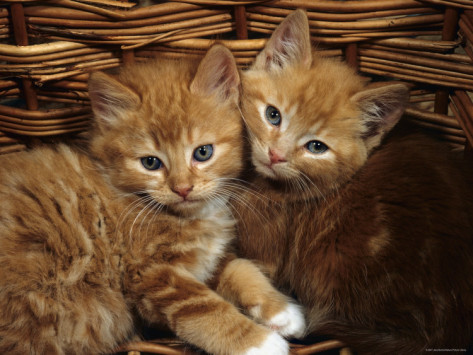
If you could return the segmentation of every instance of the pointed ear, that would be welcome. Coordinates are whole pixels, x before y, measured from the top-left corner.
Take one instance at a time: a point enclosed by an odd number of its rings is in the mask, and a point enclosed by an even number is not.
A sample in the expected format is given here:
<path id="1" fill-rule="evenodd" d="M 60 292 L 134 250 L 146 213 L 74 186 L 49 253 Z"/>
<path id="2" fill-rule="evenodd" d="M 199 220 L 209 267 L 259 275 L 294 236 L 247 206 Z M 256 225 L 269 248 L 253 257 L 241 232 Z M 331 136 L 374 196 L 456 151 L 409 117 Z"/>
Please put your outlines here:
<path id="1" fill-rule="evenodd" d="M 210 49 L 200 63 L 195 76 L 190 86 L 191 93 L 205 97 L 210 96 L 214 96 L 222 102 L 230 100 L 236 103 L 239 101 L 239 92 L 240 78 L 237 66 L 234 58 L 231 52 L 225 47 L 221 45 L 213 45 Z"/>
<path id="2" fill-rule="evenodd" d="M 312 61 L 312 51 L 310 39 L 309 24 L 307 15 L 304 11 L 299 9 L 287 16 L 279 26 L 275 30 L 261 53 L 257 57 L 251 69 L 268 70 L 279 68 L 283 68 L 289 64 L 301 64 L 309 68 Z"/>
<path id="3" fill-rule="evenodd" d="M 383 137 L 387 133 L 394 127 L 401 117 L 407 105 L 409 97 L 409 88 L 403 84 L 396 83 L 373 88 L 366 89 L 354 95 L 351 99 L 358 105 L 361 110 L 361 116 L 363 127 L 362 136 L 369 150 L 379 145 Z"/>
<path id="4" fill-rule="evenodd" d="M 113 124 L 123 113 L 137 108 L 140 103 L 140 98 L 135 92 L 122 84 L 114 78 L 102 72 L 96 72 L 91 74 L 88 83 L 89 96 L 94 114 L 97 119 L 108 124 Z"/>

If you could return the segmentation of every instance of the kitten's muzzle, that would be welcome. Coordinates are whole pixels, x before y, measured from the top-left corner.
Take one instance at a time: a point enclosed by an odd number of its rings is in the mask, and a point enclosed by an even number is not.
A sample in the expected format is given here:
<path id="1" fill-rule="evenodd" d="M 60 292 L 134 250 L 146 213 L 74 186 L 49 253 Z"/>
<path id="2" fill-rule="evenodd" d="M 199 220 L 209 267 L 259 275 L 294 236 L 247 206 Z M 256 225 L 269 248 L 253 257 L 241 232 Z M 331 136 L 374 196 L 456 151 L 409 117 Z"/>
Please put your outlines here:
<path id="1" fill-rule="evenodd" d="M 285 158 L 283 153 L 276 149 L 272 148 L 269 149 L 270 166 L 271 167 L 272 165 L 284 162 L 287 162 L 287 159 Z"/>
<path id="2" fill-rule="evenodd" d="M 170 189 L 179 196 L 183 198 L 185 200 L 193 189 L 194 186 L 186 185 L 179 185 L 174 187 Z"/>

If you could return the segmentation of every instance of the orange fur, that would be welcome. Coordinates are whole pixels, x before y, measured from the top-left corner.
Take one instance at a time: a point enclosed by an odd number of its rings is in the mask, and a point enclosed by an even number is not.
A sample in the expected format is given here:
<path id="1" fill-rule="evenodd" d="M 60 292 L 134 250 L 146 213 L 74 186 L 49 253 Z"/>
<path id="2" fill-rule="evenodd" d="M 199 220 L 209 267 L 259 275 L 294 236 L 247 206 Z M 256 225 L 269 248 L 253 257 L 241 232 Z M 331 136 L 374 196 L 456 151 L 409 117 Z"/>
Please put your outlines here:
<path id="1" fill-rule="evenodd" d="M 433 139 L 420 135 L 403 132 L 400 125 L 385 137 L 402 115 L 407 99 L 407 89 L 401 83 L 372 87 L 345 64 L 333 59 L 325 59 L 310 50 L 307 16 L 300 10 L 292 14 L 278 27 L 252 67 L 242 75 L 243 92 L 241 105 L 252 149 L 251 158 L 254 170 L 249 173 L 251 185 L 259 192 L 249 191 L 235 204 L 240 217 L 238 246 L 241 254 L 264 264 L 279 287 L 293 293 L 307 310 L 310 331 L 343 340 L 360 353 L 387 354 L 416 354 L 431 348 L 467 349 L 473 333 L 473 279 L 470 271 L 473 266 L 473 212 L 472 169 Z M 310 152 L 307 143 L 321 141 L 329 149 Z M 282 120 L 277 120 L 268 106 L 276 107 Z"/>
<path id="2" fill-rule="evenodd" d="M 213 354 L 262 354 L 268 349 L 279 354 L 287 354 L 287 343 L 270 329 L 274 315 L 284 311 L 290 305 L 285 297 L 276 292 L 257 268 L 229 253 L 227 247 L 234 235 L 234 223 L 227 202 L 242 167 L 242 124 L 238 106 L 239 76 L 231 53 L 222 46 L 214 46 L 201 62 L 164 60 L 124 67 L 116 77 L 94 72 L 89 82 L 89 92 L 96 120 L 90 134 L 90 146 L 87 150 L 61 145 L 1 157 L 0 164 L 0 246 L 0 354 L 66 354 L 107 353 L 136 334 L 134 319 L 139 317 L 151 324 L 165 324 L 185 340 Z M 258 306 L 266 311 L 256 320 L 268 327 L 259 324 L 242 314 L 235 305 L 252 315 L 248 307 Z M 209 151 L 208 144 L 213 146 L 213 156 L 203 161 L 196 158 L 196 152 L 205 145 L 202 155 Z M 250 280 L 251 297 L 258 296 L 252 303 L 247 300 L 245 280 Z M 155 169 L 149 169 L 156 158 L 163 163 Z M 247 267 L 235 270 L 235 262 Z M 213 285 L 220 295 L 208 286 Z M 221 283 L 219 274 L 225 275 Z"/>

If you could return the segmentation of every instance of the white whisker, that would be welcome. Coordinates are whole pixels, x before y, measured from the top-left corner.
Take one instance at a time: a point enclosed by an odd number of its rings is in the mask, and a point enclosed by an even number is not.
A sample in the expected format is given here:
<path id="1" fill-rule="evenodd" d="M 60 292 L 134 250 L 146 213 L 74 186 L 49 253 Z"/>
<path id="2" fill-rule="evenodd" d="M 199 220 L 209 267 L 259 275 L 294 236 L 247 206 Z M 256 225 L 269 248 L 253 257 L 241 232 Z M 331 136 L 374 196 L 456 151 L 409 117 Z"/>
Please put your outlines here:
<path id="1" fill-rule="evenodd" d="M 129 235 L 130 240 L 134 239 L 133 238 L 133 231 L 135 224 L 139 218 L 143 213 L 145 211 L 155 204 L 155 200 L 150 197 L 149 197 L 146 202 L 146 204 L 136 216 L 130 228 Z"/>
<path id="2" fill-rule="evenodd" d="M 135 209 L 139 207 L 139 205 L 144 201 L 142 200 L 147 198 L 145 197 L 138 197 L 137 199 L 132 202 L 124 209 L 123 210 L 117 220 L 117 225 L 115 230 L 115 234 L 116 233 L 122 230 L 122 225 L 128 217 L 130 213 L 132 213 Z M 127 194 L 128 196 L 131 194 Z M 137 195 L 132 195 L 135 196 Z"/>
<path id="3" fill-rule="evenodd" d="M 142 235 L 141 231 L 145 220 L 148 220 L 148 215 L 152 212 L 160 209 L 160 204 L 158 204 L 153 198 L 143 209 L 143 210 L 148 209 L 148 211 L 145 216 L 141 219 L 141 223 L 140 223 L 138 236 L 141 237 Z M 148 223 L 145 235 L 146 237 L 148 232 L 150 224 Z"/>
<path id="4" fill-rule="evenodd" d="M 148 235 L 150 226 L 153 224 L 158 215 L 159 216 L 161 211 L 162 211 L 164 206 L 160 204 L 155 204 L 151 210 L 151 211 L 155 211 L 154 212 L 151 218 L 147 219 L 148 223 L 145 234 L 145 236 L 148 240 Z"/>
<path id="5" fill-rule="evenodd" d="M 239 210 L 239 208 L 251 211 L 260 221 L 260 223 L 271 223 L 266 216 L 262 214 L 259 208 L 256 208 L 249 202 L 251 197 L 267 206 L 271 203 L 279 207 L 279 203 L 272 202 L 270 199 L 258 192 L 243 185 L 241 183 L 251 184 L 238 179 L 233 179 L 219 178 L 220 185 L 218 191 L 230 200 L 230 207 L 232 215 L 235 217 L 234 213 L 238 214 L 238 218 L 242 223 L 247 231 L 245 220 Z"/>
<path id="6" fill-rule="evenodd" d="M 323 199 L 325 203 L 326 202 L 327 202 L 326 196 L 325 196 L 312 179 L 310 179 L 307 175 L 302 172 L 300 172 L 300 173 L 307 183 L 308 183 L 312 186 L 317 190 L 317 195 Z M 313 195 L 312 197 L 318 197 Z"/>

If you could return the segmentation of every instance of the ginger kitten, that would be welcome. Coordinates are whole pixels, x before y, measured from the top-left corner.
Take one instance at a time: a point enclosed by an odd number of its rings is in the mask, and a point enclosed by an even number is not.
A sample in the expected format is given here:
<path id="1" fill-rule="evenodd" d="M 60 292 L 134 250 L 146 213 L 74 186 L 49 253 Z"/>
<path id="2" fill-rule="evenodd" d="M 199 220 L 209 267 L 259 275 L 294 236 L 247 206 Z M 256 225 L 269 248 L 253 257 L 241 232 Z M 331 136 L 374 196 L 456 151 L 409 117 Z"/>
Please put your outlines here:
<path id="1" fill-rule="evenodd" d="M 62 145 L 2 156 L 0 160 L 0 347 L 1 354 L 86 354 L 109 353 L 136 334 L 134 319 L 138 317 L 150 324 L 165 324 L 185 340 L 212 354 L 288 354 L 288 343 L 280 336 L 301 336 L 304 330 L 304 320 L 298 307 L 273 288 L 257 267 L 247 260 L 236 258 L 226 250 L 234 235 L 234 222 L 227 203 L 234 181 L 242 169 L 242 124 L 238 107 L 240 77 L 231 53 L 222 46 L 214 46 L 200 62 L 163 60 L 124 67 L 116 78 L 100 72 L 91 75 L 89 89 L 95 120 L 87 151 Z"/>
<path id="2" fill-rule="evenodd" d="M 382 354 L 417 354 L 429 349 L 467 349 L 473 333 L 473 200 L 471 167 L 449 153 L 448 148 L 430 138 L 418 134 L 392 133 L 391 138 L 385 138 L 402 115 L 408 99 L 408 88 L 398 83 L 372 87 L 345 64 L 333 59 L 324 59 L 311 50 L 307 15 L 299 9 L 280 24 L 250 69 L 242 74 L 242 111 L 248 130 L 254 172 L 249 174 L 251 183 L 258 192 L 248 191 L 235 206 L 240 217 L 238 247 L 242 256 L 257 260 L 266 266 L 278 286 L 294 294 L 307 311 L 309 332 L 327 335 L 344 341 L 359 353 Z"/>

